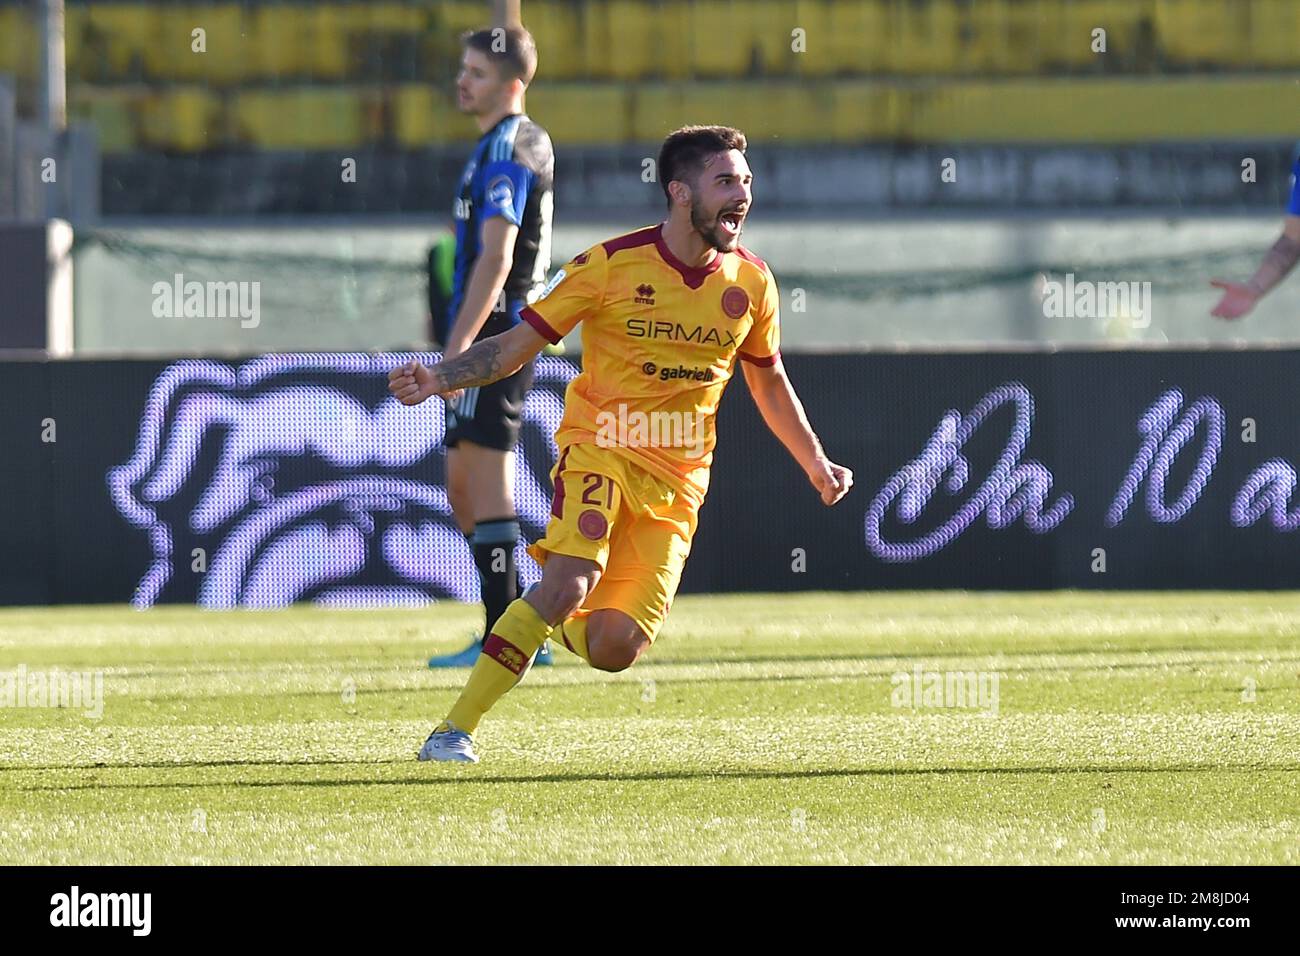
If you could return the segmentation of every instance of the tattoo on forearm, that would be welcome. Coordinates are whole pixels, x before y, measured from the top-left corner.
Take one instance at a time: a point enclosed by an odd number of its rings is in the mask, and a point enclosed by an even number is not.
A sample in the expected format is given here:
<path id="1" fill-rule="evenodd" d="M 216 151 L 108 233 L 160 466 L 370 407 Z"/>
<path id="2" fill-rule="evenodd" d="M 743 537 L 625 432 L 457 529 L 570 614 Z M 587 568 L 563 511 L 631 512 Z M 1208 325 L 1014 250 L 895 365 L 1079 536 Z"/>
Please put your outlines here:
<path id="1" fill-rule="evenodd" d="M 462 354 L 433 366 L 431 370 L 434 380 L 434 391 L 440 393 L 462 388 L 489 384 L 503 377 L 501 346 L 490 337 L 473 345 Z"/>
<path id="2" fill-rule="evenodd" d="M 1256 293 L 1261 295 L 1273 288 L 1285 278 L 1300 260 L 1300 242 L 1283 234 L 1269 251 L 1259 269 L 1249 284 Z"/>

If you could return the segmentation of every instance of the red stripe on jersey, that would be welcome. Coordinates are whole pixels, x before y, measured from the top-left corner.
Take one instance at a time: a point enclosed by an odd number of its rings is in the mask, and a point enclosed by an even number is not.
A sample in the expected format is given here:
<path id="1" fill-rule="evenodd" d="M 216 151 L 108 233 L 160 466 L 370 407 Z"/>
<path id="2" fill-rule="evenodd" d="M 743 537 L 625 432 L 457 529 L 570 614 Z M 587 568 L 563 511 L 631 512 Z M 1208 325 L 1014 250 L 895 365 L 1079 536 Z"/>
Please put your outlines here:
<path id="1" fill-rule="evenodd" d="M 553 345 L 561 341 L 562 337 L 556 330 L 551 327 L 547 321 L 530 306 L 524 306 L 520 312 L 520 317 Z"/>
<path id="2" fill-rule="evenodd" d="M 661 232 L 656 231 L 655 242 L 657 250 L 664 261 L 678 271 L 687 287 L 693 289 L 699 288 L 708 276 L 717 271 L 721 266 L 723 254 L 716 252 L 713 258 L 706 266 L 694 267 L 683 263 L 675 257 L 664 240 Z"/>
<path id="3" fill-rule="evenodd" d="M 636 248 L 655 243 L 657 239 L 659 226 L 648 227 L 605 241 L 602 245 L 607 257 L 612 257 L 614 253 L 622 250 Z"/>
<path id="4" fill-rule="evenodd" d="M 554 484 L 554 491 L 551 510 L 551 514 L 557 518 L 563 518 L 563 507 L 565 494 L 562 476 L 565 458 L 567 454 L 568 448 L 566 448 L 560 457 L 556 471 L 556 476 Z"/>
<path id="5" fill-rule="evenodd" d="M 743 360 L 759 367 L 769 367 L 774 365 L 779 357 L 780 353 L 778 352 L 768 356 L 752 356 L 742 352 L 737 352 L 738 356 Z"/>
<path id="6" fill-rule="evenodd" d="M 767 269 L 764 261 L 742 246 L 738 246 L 735 252 L 743 258 L 757 265 L 762 269 Z"/>

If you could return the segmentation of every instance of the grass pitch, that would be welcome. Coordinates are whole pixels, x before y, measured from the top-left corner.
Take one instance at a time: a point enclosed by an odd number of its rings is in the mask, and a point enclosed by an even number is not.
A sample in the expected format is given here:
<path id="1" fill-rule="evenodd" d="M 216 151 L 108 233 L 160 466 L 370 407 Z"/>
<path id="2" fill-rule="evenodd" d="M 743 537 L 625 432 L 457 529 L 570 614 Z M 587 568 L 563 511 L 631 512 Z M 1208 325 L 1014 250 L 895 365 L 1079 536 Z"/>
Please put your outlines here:
<path id="1" fill-rule="evenodd" d="M 474 625 L 474 610 L 450 604 L 416 611 L 295 610 L 268 613 L 104 608 L 0 610 L 0 678 L 7 672 L 103 671 L 103 716 L 97 721 L 72 708 L 0 708 L 0 864 L 307 863 L 1299 863 L 1300 859 L 1300 594 L 890 594 L 682 597 L 649 657 L 622 675 L 595 673 L 561 648 L 554 668 L 537 669 L 488 716 L 478 735 L 478 766 L 417 764 L 416 751 L 469 672 L 426 670 L 428 653 L 457 648 Z M 900 673 L 913 682 L 918 664 L 925 675 L 961 671 L 998 675 L 996 706 L 898 706 Z"/>

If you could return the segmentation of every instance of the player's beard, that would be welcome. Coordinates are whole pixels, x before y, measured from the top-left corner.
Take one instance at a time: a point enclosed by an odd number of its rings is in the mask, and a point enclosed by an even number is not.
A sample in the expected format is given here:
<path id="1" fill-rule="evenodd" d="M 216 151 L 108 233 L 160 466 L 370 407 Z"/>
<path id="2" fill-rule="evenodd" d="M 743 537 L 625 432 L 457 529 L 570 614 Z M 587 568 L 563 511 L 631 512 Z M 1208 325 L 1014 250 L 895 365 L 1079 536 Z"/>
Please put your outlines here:
<path id="1" fill-rule="evenodd" d="M 720 216 L 726 207 L 721 207 L 711 216 L 705 213 L 703 202 L 693 198 L 691 208 L 691 225 L 705 242 L 719 252 L 732 252 L 739 244 L 740 230 L 733 236 L 722 231 L 720 224 Z"/>

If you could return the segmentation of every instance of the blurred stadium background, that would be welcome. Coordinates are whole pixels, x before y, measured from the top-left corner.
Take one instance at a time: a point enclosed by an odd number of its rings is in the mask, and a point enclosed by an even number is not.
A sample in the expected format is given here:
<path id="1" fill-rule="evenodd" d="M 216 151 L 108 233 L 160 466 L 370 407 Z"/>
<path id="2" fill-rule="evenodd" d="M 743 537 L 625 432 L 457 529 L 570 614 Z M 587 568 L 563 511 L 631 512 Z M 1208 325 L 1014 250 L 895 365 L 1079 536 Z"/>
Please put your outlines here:
<path id="1" fill-rule="evenodd" d="M 815 307 L 785 315 L 790 346 L 820 348 L 938 344 L 1295 340 L 1295 293 L 1281 289 L 1248 324 L 1226 325 L 1209 319 L 1211 274 L 1248 275 L 1274 234 L 1289 185 L 1300 85 L 1300 4 L 1280 0 L 528 0 L 524 14 L 542 55 L 527 107 L 557 143 L 556 263 L 596 239 L 658 218 L 660 190 L 640 174 L 663 134 L 685 122 L 728 122 L 748 132 L 758 203 L 746 240 L 772 263 L 785 289 L 804 289 Z M 0 217 L 69 219 L 75 228 L 75 350 L 80 354 L 393 348 L 421 341 L 427 246 L 446 226 L 453 185 L 475 132 L 450 97 L 461 31 L 488 19 L 485 0 L 334 2 L 66 2 L 66 131 L 59 106 L 46 120 L 41 0 L 0 0 Z M 261 280 L 265 320 L 256 330 L 179 322 L 162 329 L 140 305 L 153 281 L 181 270 L 187 278 Z M 1045 319 L 1034 292 L 1037 276 L 1069 272 L 1099 280 L 1121 272 L 1152 281 L 1160 301 L 1151 324 Z M 67 160 L 57 186 L 40 182 L 37 156 Z M 947 157 L 958 161 L 955 183 L 934 174 Z M 357 182 L 341 181 L 343 159 L 356 159 Z M 1242 182 L 1243 157 L 1256 161 L 1256 181 Z M 1105 29 L 1105 53 L 1095 51 L 1095 29 Z"/>

